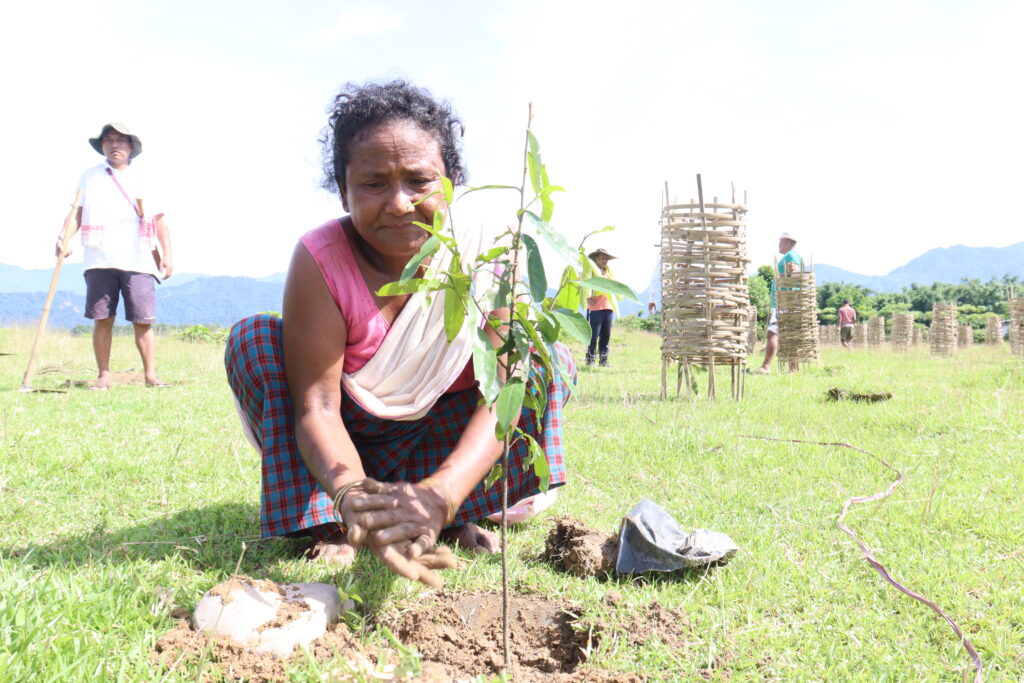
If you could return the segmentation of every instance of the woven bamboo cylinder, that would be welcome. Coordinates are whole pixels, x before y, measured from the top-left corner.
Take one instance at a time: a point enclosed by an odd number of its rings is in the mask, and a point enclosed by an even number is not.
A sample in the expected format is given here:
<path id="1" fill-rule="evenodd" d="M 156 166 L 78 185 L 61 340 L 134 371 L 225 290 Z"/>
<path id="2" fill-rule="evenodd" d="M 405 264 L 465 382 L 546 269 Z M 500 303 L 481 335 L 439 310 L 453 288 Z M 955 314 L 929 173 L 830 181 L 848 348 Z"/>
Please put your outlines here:
<path id="1" fill-rule="evenodd" d="M 747 345 L 746 350 L 748 355 L 752 354 L 756 349 L 758 340 L 757 333 L 757 309 L 752 306 L 748 308 L 748 328 Z"/>
<path id="2" fill-rule="evenodd" d="M 998 315 L 992 314 L 987 317 L 985 331 L 985 343 L 988 345 L 998 345 L 1002 343 L 1002 337 L 1001 322 Z"/>
<path id="3" fill-rule="evenodd" d="M 892 347 L 894 351 L 905 352 L 910 350 L 912 344 L 919 343 L 915 337 L 919 337 L 919 330 L 914 327 L 914 313 L 894 313 L 893 318 L 891 336 Z"/>
<path id="4" fill-rule="evenodd" d="M 867 323 L 867 342 L 869 347 L 874 348 L 880 348 L 884 342 L 885 319 L 881 316 L 869 319 Z"/>
<path id="5" fill-rule="evenodd" d="M 965 348 L 973 344 L 973 328 L 969 325 L 961 325 L 958 329 L 958 347 Z"/>
<path id="6" fill-rule="evenodd" d="M 745 229 L 746 206 L 734 202 L 704 201 L 698 175 L 698 199 L 686 204 L 664 204 L 661 217 L 662 309 L 662 396 L 666 394 L 666 365 L 673 361 L 680 363 L 679 384 L 685 371 L 689 391 L 689 366 L 694 365 L 708 368 L 708 396 L 715 397 L 715 366 L 731 366 L 733 397 L 742 397 L 743 372 L 750 339 L 751 310 L 746 271 L 750 262 L 747 256 Z"/>
<path id="7" fill-rule="evenodd" d="M 917 346 L 922 343 L 923 339 L 923 328 L 915 326 L 914 325 L 912 333 L 912 346 Z"/>
<path id="8" fill-rule="evenodd" d="M 794 273 L 776 276 L 776 291 L 777 317 L 779 328 L 779 345 L 778 354 L 780 362 L 789 363 L 816 362 L 819 356 L 819 336 L 817 322 L 817 296 L 814 272 L 801 270 Z"/>
<path id="9" fill-rule="evenodd" d="M 867 327 L 866 323 L 855 323 L 852 343 L 854 347 L 864 347 L 867 343 Z"/>
<path id="10" fill-rule="evenodd" d="M 933 307 L 933 317 L 929 332 L 931 355 L 950 356 L 954 355 L 957 349 L 958 331 L 957 307 L 955 302 L 934 302 Z"/>
<path id="11" fill-rule="evenodd" d="M 1024 297 L 1017 297 L 1009 299 L 1010 319 L 1009 339 L 1012 353 L 1016 355 L 1024 355 Z"/>

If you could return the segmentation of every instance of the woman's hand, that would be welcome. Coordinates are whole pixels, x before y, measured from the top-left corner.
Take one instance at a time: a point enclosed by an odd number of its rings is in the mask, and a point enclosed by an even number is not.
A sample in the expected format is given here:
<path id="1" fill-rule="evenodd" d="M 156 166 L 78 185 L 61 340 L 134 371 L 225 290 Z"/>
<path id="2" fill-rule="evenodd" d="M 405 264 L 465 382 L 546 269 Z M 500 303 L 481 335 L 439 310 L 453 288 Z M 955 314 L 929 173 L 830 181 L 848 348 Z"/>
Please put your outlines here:
<path id="1" fill-rule="evenodd" d="M 348 528 L 348 542 L 357 547 L 366 546 L 391 569 L 400 575 L 435 586 L 440 584 L 440 578 L 431 569 L 457 566 L 455 558 L 446 547 L 436 547 L 439 532 L 448 521 L 450 513 L 449 500 L 433 486 L 403 482 L 385 483 L 366 478 L 360 486 L 345 494 L 340 502 L 340 513 Z"/>

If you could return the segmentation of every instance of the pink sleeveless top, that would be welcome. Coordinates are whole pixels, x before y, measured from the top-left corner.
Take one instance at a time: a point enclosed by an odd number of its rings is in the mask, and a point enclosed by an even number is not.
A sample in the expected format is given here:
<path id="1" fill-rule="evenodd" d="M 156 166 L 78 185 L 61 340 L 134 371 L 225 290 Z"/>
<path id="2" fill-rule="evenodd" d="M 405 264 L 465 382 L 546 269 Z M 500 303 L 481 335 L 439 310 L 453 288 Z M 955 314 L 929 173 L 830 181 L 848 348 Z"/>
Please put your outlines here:
<path id="1" fill-rule="evenodd" d="M 380 312 L 355 260 L 341 221 L 350 224 L 350 219 L 346 217 L 341 220 L 331 220 L 299 238 L 316 263 L 346 324 L 348 334 L 342 371 L 351 374 L 361 369 L 380 347 L 391 327 Z M 473 387 L 475 383 L 471 362 L 446 392 L 452 392 Z"/>

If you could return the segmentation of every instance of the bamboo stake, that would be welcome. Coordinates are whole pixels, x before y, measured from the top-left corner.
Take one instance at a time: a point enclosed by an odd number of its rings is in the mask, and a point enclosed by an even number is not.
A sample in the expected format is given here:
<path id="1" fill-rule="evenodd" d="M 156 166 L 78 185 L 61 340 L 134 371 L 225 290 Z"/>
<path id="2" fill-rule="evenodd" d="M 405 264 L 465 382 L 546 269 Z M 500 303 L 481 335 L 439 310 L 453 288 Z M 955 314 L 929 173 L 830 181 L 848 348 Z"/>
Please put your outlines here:
<path id="1" fill-rule="evenodd" d="M 27 367 L 24 374 L 20 390 L 24 392 L 32 391 L 31 382 L 35 361 L 49 314 L 64 259 L 68 241 L 76 226 L 78 209 L 81 203 L 82 191 L 79 187 L 76 193 L 71 209 L 66 218 L 62 228 L 60 249 L 48 292 L 31 350 Z"/>

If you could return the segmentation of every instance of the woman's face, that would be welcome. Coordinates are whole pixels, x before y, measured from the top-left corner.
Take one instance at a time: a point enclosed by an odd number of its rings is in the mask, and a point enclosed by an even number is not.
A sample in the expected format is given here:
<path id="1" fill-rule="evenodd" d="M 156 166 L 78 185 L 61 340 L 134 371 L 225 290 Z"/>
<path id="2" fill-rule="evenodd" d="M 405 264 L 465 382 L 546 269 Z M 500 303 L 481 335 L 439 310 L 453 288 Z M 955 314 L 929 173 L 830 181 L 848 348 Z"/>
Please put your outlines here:
<path id="1" fill-rule="evenodd" d="M 608 256 L 604 254 L 597 254 L 593 260 L 598 266 L 601 270 L 605 270 L 609 261 Z"/>
<path id="2" fill-rule="evenodd" d="M 369 246 L 385 258 L 403 263 L 416 254 L 429 235 L 425 230 L 414 225 L 416 221 L 432 225 L 435 210 L 443 204 L 443 196 L 433 192 L 440 192 L 444 166 L 439 143 L 431 134 L 410 121 L 393 121 L 375 125 L 366 129 L 351 143 L 344 181 L 340 186 L 341 198 L 357 232 Z"/>

